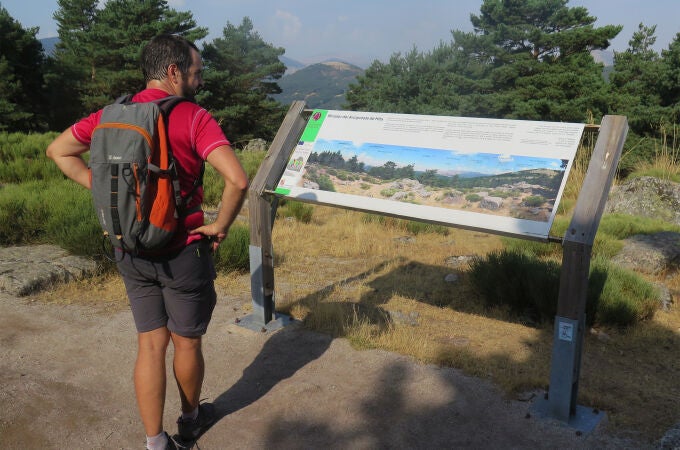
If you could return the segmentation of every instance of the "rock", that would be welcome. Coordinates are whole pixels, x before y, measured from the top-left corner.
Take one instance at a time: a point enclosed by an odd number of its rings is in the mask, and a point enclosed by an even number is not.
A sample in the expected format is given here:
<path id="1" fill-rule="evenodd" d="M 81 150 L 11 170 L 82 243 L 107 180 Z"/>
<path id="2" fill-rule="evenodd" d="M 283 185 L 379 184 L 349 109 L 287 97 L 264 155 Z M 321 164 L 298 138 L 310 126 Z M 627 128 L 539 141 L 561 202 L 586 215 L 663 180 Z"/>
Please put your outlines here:
<path id="1" fill-rule="evenodd" d="M 249 141 L 243 149 L 244 152 L 263 152 L 261 151 L 267 152 L 268 148 L 267 142 L 263 139 L 257 138 Z"/>
<path id="2" fill-rule="evenodd" d="M 499 197 L 487 196 L 482 199 L 480 203 L 480 207 L 486 209 L 493 210 L 497 210 L 501 208 L 503 204 L 503 199 Z"/>
<path id="3" fill-rule="evenodd" d="M 456 268 L 470 264 L 476 256 L 474 255 L 460 255 L 456 256 L 451 256 L 445 259 L 445 264 L 451 266 Z"/>
<path id="4" fill-rule="evenodd" d="M 409 194 L 407 192 L 403 192 L 399 191 L 401 192 L 397 192 L 390 197 L 390 200 L 397 201 L 403 200 L 403 199 L 407 198 Z"/>
<path id="5" fill-rule="evenodd" d="M 624 239 L 624 247 L 613 259 L 614 262 L 628 269 L 649 274 L 656 275 L 668 270 L 677 269 L 680 263 L 680 233 L 672 232 L 661 232 L 657 233 L 644 235 L 635 235 L 628 238 Z"/>
<path id="6" fill-rule="evenodd" d="M 640 177 L 612 188 L 605 206 L 605 213 L 619 213 L 645 217 L 659 219 L 680 225 L 680 184 L 667 180 L 650 177 Z"/>
<path id="7" fill-rule="evenodd" d="M 393 188 L 403 190 L 419 190 L 423 188 L 422 184 L 416 180 L 404 178 L 393 182 L 391 185 Z"/>
<path id="8" fill-rule="evenodd" d="M 0 248 L 0 291 L 5 291 L 13 295 L 22 296 L 30 294 L 49 287 L 57 283 L 61 283 L 83 278 L 91 275 L 97 270 L 97 264 L 89 258 L 69 255 L 67 251 L 56 246 L 50 245 L 29 246 Z"/>

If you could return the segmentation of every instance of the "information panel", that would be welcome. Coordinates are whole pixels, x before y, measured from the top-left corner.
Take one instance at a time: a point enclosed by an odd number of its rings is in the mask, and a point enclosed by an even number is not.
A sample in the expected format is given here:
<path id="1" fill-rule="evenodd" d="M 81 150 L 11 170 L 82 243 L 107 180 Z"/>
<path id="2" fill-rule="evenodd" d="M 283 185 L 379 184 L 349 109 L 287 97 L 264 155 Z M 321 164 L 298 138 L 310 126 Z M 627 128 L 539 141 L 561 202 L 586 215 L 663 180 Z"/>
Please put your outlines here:
<path id="1" fill-rule="evenodd" d="M 314 110 L 274 192 L 285 197 L 468 228 L 481 229 L 546 240 L 584 129 L 584 124 L 342 111 Z"/>

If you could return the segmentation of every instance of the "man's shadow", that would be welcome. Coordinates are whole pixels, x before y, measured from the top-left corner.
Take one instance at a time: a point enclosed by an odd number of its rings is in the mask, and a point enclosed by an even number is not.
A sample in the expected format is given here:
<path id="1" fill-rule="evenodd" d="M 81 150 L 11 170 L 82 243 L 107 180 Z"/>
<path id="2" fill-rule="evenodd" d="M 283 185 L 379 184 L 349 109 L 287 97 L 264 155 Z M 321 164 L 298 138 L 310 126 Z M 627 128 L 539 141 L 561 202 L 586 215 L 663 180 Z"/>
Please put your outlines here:
<path id="1" fill-rule="evenodd" d="M 291 377 L 301 368 L 322 356 L 329 347 L 334 339 L 332 335 L 316 333 L 311 331 L 301 332 L 297 326 L 290 326 L 276 332 L 267 340 L 262 349 L 253 362 L 244 370 L 240 379 L 232 386 L 216 398 L 213 403 L 217 414 L 217 420 L 248 406 L 264 396 L 279 382 Z M 298 300 L 299 305 L 312 304 L 318 306 L 319 298 L 324 298 L 338 286 L 361 279 L 366 279 L 389 263 L 385 262 L 367 271 L 359 274 L 336 282 Z"/>
<path id="2" fill-rule="evenodd" d="M 239 380 L 227 390 L 218 396 L 213 402 L 218 416 L 217 420 L 248 406 L 264 396 L 278 383 L 294 375 L 300 368 L 322 356 L 334 339 L 330 336 L 309 332 L 301 332 L 294 326 L 275 332 L 264 345 L 262 349 L 255 359 L 243 372 Z"/>

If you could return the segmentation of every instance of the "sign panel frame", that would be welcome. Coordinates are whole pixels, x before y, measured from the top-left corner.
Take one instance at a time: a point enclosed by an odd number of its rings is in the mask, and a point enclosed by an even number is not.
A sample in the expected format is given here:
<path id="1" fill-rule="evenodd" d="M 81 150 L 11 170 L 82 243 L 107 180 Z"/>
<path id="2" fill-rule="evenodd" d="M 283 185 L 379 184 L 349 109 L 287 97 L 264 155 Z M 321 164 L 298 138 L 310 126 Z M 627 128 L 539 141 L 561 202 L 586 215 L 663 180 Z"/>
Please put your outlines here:
<path id="1" fill-rule="evenodd" d="M 288 163 L 273 192 L 281 197 L 469 229 L 482 230 L 534 240 L 547 240 L 585 125 L 570 123 L 326 110 L 313 110 L 297 145 L 292 149 Z"/>

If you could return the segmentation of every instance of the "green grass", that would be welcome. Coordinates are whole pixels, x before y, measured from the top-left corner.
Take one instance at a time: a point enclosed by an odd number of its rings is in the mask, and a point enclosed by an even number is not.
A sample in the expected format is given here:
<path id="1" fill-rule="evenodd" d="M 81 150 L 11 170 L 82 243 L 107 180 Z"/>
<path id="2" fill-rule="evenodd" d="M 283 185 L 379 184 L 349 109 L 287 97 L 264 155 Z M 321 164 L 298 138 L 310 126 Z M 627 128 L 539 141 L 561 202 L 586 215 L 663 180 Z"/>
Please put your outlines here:
<path id="1" fill-rule="evenodd" d="M 516 249 L 497 251 L 476 259 L 471 263 L 469 275 L 470 281 L 489 307 L 507 307 L 519 320 L 537 323 L 551 322 L 555 316 L 559 291 L 561 267 L 559 263 L 553 259 L 543 258 L 529 251 L 523 251 Z M 650 319 L 661 304 L 659 291 L 650 283 L 636 273 L 624 269 L 612 263 L 608 257 L 594 257 L 591 263 L 586 308 L 586 318 L 589 324 L 597 323 L 602 325 L 629 326 L 641 321 Z"/>
<path id="2" fill-rule="evenodd" d="M 215 256 L 215 264 L 216 270 L 229 272 L 232 271 L 249 271 L 249 245 L 250 241 L 249 226 L 236 223 L 231 226 L 226 239 L 221 243 Z"/>
<path id="3" fill-rule="evenodd" d="M 310 223 L 314 212 L 314 206 L 303 202 L 287 200 L 285 199 L 279 202 L 279 206 L 277 210 L 277 217 L 288 217 L 294 218 L 298 221 L 304 223 Z"/>
<path id="4" fill-rule="evenodd" d="M 56 137 L 58 133 L 35 134 L 27 135 L 19 133 L 0 133 L 0 235 L 0 246 L 48 243 L 57 245 L 76 255 L 89 256 L 107 264 L 103 255 L 109 251 L 100 226 L 95 216 L 90 192 L 70 180 L 66 179 L 53 162 L 45 156 L 45 148 Z M 248 244 L 249 240 L 249 229 L 235 224 L 216 256 L 217 266 L 223 270 L 247 270 L 249 266 Z M 220 202 L 224 184 L 220 175 L 207 163 L 204 180 L 205 204 L 216 207 Z M 265 152 L 236 152 L 250 178 L 255 175 Z"/>

